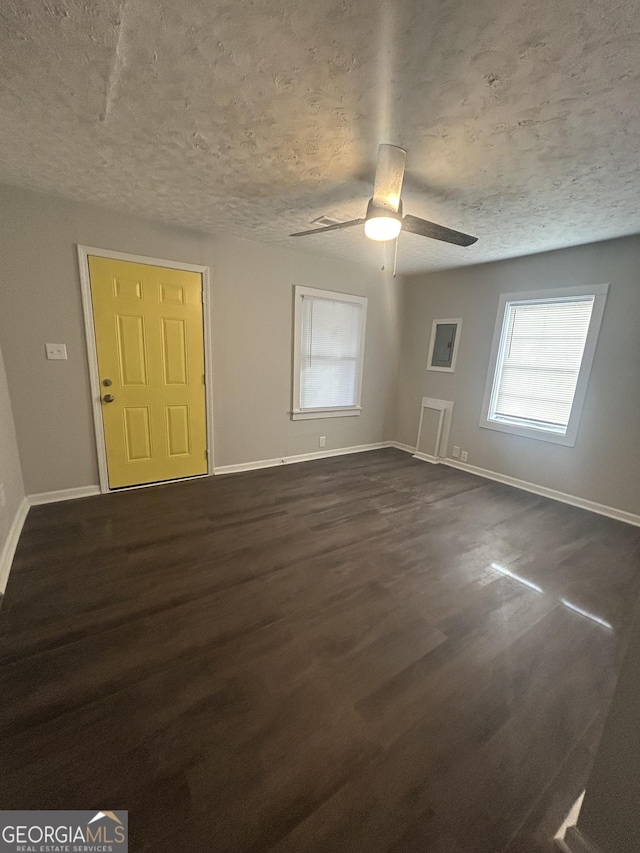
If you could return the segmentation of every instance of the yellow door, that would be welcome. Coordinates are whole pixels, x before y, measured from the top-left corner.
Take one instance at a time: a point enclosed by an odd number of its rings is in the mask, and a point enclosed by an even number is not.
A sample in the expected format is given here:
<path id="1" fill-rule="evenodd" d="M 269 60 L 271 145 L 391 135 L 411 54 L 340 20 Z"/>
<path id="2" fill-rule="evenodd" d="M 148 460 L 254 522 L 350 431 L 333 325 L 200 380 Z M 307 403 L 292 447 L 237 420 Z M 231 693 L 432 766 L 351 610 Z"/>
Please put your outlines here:
<path id="1" fill-rule="evenodd" d="M 89 265 L 109 481 L 110 488 L 192 476 L 207 473 L 207 443 L 203 330 L 202 277 L 197 273 L 90 256 Z"/>

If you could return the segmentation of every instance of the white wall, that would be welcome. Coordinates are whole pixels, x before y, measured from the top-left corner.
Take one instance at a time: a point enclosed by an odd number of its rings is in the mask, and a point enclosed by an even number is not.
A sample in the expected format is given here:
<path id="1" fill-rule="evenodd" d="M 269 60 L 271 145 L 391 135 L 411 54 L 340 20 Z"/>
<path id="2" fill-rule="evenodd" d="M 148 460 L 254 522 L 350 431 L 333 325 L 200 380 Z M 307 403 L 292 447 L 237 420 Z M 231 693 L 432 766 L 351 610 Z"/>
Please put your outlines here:
<path id="1" fill-rule="evenodd" d="M 415 445 L 422 395 L 455 401 L 449 451 L 454 444 L 468 451 L 470 464 L 631 513 L 640 514 L 640 445 L 637 439 L 640 420 L 640 237 L 632 237 L 500 262 L 407 278 L 403 286 L 402 342 L 398 384 L 396 440 Z M 609 282 L 610 288 L 576 445 L 570 448 L 478 427 L 499 296 L 503 293 Z M 432 319 L 462 317 L 463 324 L 455 374 L 425 371 Z"/>
<path id="2" fill-rule="evenodd" d="M 19 459 L 11 403 L 9 395 L 2 352 L 0 348 L 0 482 L 4 486 L 5 506 L 0 508 L 0 594 L 3 593 L 13 549 L 9 555 L 6 550 L 13 522 L 20 509 L 24 496 L 23 479 Z"/>
<path id="3" fill-rule="evenodd" d="M 0 292 L 0 338 L 3 346 L 27 494 L 98 484 L 98 478 L 76 251 L 76 244 L 211 266 L 213 294 L 212 308 L 214 395 L 215 465 L 222 466 L 319 450 L 319 434 L 325 435 L 327 449 L 371 443 L 392 438 L 393 417 L 392 403 L 397 361 L 396 282 L 358 266 L 244 240 L 222 239 L 80 203 L 8 187 L 0 187 L 0 255 L 3 260 L 3 277 Z M 292 422 L 289 418 L 291 385 L 291 333 L 294 283 L 369 296 L 362 412 L 360 417 Z M 46 361 L 44 348 L 46 342 L 67 344 L 68 361 Z"/>

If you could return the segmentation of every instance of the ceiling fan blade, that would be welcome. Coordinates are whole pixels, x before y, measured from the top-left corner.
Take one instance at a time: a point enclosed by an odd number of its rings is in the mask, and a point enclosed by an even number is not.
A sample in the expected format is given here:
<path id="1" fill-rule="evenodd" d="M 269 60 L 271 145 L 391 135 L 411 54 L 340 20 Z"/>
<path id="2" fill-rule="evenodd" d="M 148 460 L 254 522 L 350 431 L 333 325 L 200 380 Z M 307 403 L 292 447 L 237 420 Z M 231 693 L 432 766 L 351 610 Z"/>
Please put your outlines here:
<path id="1" fill-rule="evenodd" d="M 445 227 L 417 217 L 408 214 L 404 216 L 402 223 L 402 230 L 412 233 L 438 240 L 463 246 L 469 246 L 477 242 L 478 238 Z"/>
<path id="2" fill-rule="evenodd" d="M 374 185 L 373 204 L 377 207 L 385 208 L 397 213 L 399 208 L 407 154 L 405 150 L 397 146 L 382 143 L 379 147 Z"/>
<path id="3" fill-rule="evenodd" d="M 332 225 L 294 233 L 288 236 L 297 237 L 326 232 L 355 226 L 364 223 L 364 218 L 357 219 Z"/>

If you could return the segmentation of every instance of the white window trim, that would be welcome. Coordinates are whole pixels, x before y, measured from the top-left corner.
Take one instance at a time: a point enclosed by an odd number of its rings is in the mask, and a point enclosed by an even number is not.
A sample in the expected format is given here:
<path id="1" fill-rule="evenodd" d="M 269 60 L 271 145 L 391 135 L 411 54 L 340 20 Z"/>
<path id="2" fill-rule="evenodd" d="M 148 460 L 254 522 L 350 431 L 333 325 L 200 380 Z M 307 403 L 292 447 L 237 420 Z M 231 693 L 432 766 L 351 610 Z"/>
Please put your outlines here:
<path id="1" fill-rule="evenodd" d="M 432 322 L 431 338 L 430 343 L 426 369 L 430 371 L 441 372 L 454 373 L 456 365 L 458 351 L 459 339 L 461 333 L 462 323 L 462 318 L 454 318 L 452 319 L 437 319 Z M 431 366 L 431 363 L 436 340 L 437 329 L 438 325 L 456 325 L 456 333 L 453 346 L 452 358 L 450 367 Z"/>
<path id="2" fill-rule="evenodd" d="M 479 426 L 485 428 L 562 445 L 569 446 L 575 445 L 603 315 L 608 291 L 609 283 L 589 286 L 553 289 L 504 294 L 500 296 Z M 505 313 L 508 303 L 532 301 L 546 301 L 558 298 L 575 297 L 594 296 L 593 308 L 567 430 L 564 435 L 539 428 L 531 428 L 520 425 L 489 420 L 489 411 L 498 361 L 503 343 Z"/>
<path id="3" fill-rule="evenodd" d="M 334 291 L 318 289 L 295 285 L 294 290 L 294 321 L 293 354 L 292 408 L 291 415 L 292 420 L 321 419 L 334 417 L 357 416 L 362 412 L 361 399 L 365 344 L 367 305 L 368 298 Z M 359 366 L 355 406 L 343 407 L 311 408 L 300 408 L 300 352 L 302 329 L 302 300 L 304 296 L 330 300 L 338 300 L 362 305 L 362 330 L 360 342 Z"/>

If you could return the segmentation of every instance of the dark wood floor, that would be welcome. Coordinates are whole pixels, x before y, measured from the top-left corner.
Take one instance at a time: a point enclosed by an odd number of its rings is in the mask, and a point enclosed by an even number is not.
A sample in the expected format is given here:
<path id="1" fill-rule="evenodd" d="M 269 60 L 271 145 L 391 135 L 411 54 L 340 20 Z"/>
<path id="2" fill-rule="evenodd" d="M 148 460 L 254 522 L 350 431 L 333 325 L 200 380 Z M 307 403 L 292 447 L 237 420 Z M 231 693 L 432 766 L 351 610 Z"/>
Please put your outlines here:
<path id="1" fill-rule="evenodd" d="M 640 530 L 448 468 L 419 462 L 399 451 L 386 450 L 33 508 L 28 517 L 0 615 L 0 807 L 128 809 L 133 851 L 181 851 L 475 853 L 551 851 L 550 838 L 584 784 L 612 690 L 640 580 Z M 612 624 L 612 631 L 568 609 L 562 598 Z M 541 593 L 496 570 L 493 563 L 540 587 Z"/>

